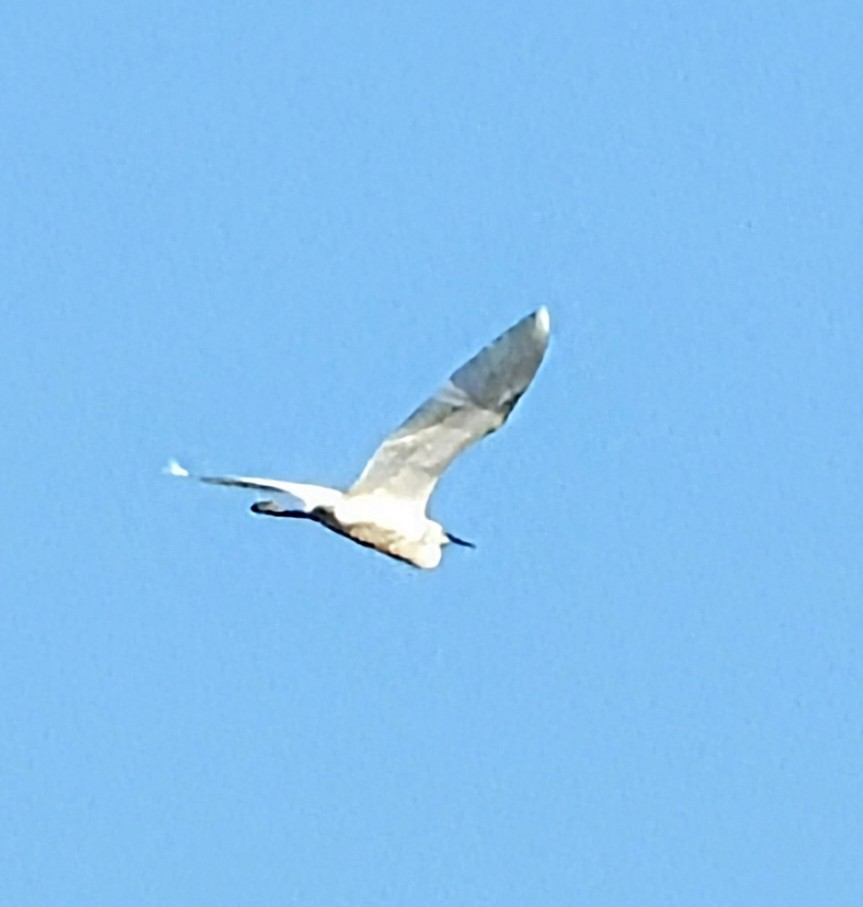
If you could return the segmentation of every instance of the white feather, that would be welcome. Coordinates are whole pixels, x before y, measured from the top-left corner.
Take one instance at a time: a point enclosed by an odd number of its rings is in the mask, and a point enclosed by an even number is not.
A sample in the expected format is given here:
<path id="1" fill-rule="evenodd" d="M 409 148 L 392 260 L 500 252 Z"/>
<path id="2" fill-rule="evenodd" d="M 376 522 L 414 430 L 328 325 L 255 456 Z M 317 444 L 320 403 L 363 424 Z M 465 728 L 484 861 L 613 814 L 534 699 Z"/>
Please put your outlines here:
<path id="1" fill-rule="evenodd" d="M 175 460 L 172 459 L 163 470 L 166 474 L 179 477 L 190 477 L 190 472 Z"/>

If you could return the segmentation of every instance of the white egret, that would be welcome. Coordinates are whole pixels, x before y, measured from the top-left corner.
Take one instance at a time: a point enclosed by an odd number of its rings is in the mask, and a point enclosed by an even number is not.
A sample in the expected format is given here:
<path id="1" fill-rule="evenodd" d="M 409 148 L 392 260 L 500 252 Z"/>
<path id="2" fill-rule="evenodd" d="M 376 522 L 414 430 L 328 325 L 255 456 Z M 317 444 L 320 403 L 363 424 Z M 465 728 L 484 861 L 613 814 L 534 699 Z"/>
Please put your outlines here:
<path id="1" fill-rule="evenodd" d="M 457 370 L 436 394 L 420 406 L 376 451 L 355 483 L 346 492 L 322 486 L 264 478 L 233 476 L 194 476 L 174 461 L 167 467 L 170 474 L 195 478 L 207 483 L 276 492 L 296 500 L 298 507 L 267 499 L 251 505 L 253 513 L 312 520 L 358 543 L 421 568 L 432 569 L 439 565 L 443 546 L 452 543 L 475 547 L 451 534 L 426 515 L 427 502 L 439 478 L 456 456 L 475 442 L 501 427 L 534 377 L 546 352 L 550 328 L 549 312 L 543 307 L 517 323 Z"/>

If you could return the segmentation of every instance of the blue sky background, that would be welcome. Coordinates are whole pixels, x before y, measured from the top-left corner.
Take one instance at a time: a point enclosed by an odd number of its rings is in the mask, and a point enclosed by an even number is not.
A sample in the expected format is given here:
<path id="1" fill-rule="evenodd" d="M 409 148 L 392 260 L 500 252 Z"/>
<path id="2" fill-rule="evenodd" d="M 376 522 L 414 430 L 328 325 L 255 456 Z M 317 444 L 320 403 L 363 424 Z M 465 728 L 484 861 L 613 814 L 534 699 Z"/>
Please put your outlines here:
<path id="1" fill-rule="evenodd" d="M 6 8 L 0 30 L 2 330 L 0 334 L 0 458 L 6 478 L 0 532 L 0 902 L 12 905 L 251 905 L 832 905 L 863 904 L 863 607 L 861 449 L 863 438 L 863 16 L 858 3 L 634 2 L 115 4 L 85 1 Z M 512 322 L 544 303 L 553 315 L 552 347 L 538 378 L 505 430 L 468 453 L 439 486 L 432 514 L 479 548 L 449 550 L 438 572 L 418 573 L 309 525 L 252 517 L 247 494 L 175 482 L 159 474 L 170 455 L 197 467 L 346 485 L 384 435 L 455 367 Z"/>

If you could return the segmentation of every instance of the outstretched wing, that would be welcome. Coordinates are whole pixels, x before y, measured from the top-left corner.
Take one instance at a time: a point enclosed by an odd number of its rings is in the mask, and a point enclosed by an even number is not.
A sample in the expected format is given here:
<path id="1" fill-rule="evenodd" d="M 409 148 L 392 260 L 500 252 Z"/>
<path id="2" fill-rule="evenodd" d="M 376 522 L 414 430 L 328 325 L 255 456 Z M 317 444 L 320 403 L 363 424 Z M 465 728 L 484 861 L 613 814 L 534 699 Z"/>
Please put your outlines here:
<path id="1" fill-rule="evenodd" d="M 459 453 L 503 424 L 535 376 L 547 348 L 550 326 L 548 311 L 544 307 L 521 320 L 457 370 L 437 393 L 423 404 L 379 447 L 348 494 L 352 495 L 383 493 L 400 499 L 423 510 L 438 479 Z"/>
<path id="2" fill-rule="evenodd" d="M 171 460 L 165 470 L 168 474 L 180 477 L 190 478 L 210 484 L 281 493 L 289 495 L 299 501 L 305 510 L 309 511 L 320 506 L 333 506 L 343 497 L 343 493 L 335 489 L 310 484 L 289 482 L 281 480 L 268 478 L 233 476 L 202 476 L 191 473 L 176 461 Z"/>

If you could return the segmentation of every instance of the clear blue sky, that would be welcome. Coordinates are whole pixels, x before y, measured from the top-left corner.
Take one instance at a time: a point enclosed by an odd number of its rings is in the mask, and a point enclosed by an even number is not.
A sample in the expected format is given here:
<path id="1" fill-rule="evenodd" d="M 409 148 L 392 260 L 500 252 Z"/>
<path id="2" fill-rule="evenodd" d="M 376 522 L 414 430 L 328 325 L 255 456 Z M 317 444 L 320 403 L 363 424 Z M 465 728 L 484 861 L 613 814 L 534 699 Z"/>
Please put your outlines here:
<path id="1" fill-rule="evenodd" d="M 9 7 L 0 28 L 2 242 L 0 623 L 0 902 L 18 907 L 254 907 L 366 905 L 858 907 L 863 901 L 863 99 L 863 13 L 858 2 L 243 3 L 83 2 Z M 469 354 L 541 303 L 552 311 L 553 342 L 542 370 L 508 426 L 454 466 L 433 500 L 433 516 L 480 547 L 449 550 L 436 573 L 418 573 L 309 525 L 253 517 L 246 494 L 169 480 L 159 470 L 171 455 L 199 468 L 348 484 L 382 437 Z"/>

